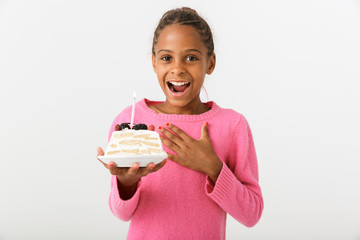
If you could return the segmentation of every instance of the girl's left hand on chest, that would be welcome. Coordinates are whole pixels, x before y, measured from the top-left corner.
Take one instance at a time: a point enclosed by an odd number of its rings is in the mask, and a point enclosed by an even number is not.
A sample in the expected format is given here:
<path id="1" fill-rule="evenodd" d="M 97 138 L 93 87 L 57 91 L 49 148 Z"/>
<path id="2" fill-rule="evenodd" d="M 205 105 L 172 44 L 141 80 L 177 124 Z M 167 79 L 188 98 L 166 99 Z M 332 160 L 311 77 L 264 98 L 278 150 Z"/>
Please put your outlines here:
<path id="1" fill-rule="evenodd" d="M 212 180 L 215 183 L 218 176 L 220 172 L 222 167 L 222 163 L 214 151 L 211 141 L 209 137 L 208 128 L 208 124 L 207 122 L 203 124 L 201 131 L 201 138 L 197 140 L 187 135 L 184 131 L 172 124 L 167 123 L 166 125 L 168 129 L 159 126 L 158 129 L 161 132 L 160 137 L 162 141 L 169 149 L 173 150 L 176 154 L 167 153 L 169 159 L 178 163 L 183 166 L 197 171 L 202 172 L 209 176 Z"/>

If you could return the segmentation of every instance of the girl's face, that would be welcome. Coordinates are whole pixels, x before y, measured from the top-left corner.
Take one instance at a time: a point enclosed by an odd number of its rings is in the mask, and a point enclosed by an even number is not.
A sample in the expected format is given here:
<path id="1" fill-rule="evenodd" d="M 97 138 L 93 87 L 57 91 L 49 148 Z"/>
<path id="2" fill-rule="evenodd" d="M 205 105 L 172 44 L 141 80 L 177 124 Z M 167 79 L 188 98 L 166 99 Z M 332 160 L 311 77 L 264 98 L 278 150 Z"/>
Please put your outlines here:
<path id="1" fill-rule="evenodd" d="M 157 44 L 154 47 L 156 53 L 152 57 L 152 62 L 155 73 L 156 72 L 159 83 L 166 97 L 166 102 L 174 107 L 185 108 L 200 102 L 199 96 L 204 80 L 206 74 L 211 74 L 215 66 L 215 55 L 208 56 L 207 48 L 202 41 L 200 35 L 194 27 L 186 25 L 173 24 L 164 28 L 159 35 Z"/>

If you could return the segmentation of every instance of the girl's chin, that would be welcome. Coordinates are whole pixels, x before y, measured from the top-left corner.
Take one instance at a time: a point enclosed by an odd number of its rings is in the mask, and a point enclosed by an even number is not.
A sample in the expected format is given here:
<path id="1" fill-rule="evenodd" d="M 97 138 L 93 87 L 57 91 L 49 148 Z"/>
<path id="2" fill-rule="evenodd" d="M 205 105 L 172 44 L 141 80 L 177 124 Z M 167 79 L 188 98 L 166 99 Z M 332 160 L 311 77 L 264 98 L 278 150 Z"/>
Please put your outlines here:
<path id="1" fill-rule="evenodd" d="M 194 102 L 200 102 L 200 96 L 192 96 L 188 95 L 181 97 L 174 97 L 174 96 L 170 94 L 166 94 L 166 101 L 171 107 L 178 108 L 188 108 L 194 105 Z"/>

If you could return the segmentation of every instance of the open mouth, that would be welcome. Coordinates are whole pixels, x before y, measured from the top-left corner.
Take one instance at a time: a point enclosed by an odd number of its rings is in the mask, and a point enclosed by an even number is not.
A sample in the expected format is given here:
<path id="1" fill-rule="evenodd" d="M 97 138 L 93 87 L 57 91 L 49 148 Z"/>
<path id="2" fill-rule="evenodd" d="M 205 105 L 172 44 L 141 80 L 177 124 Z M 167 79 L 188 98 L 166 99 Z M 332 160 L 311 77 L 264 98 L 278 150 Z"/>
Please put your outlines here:
<path id="1" fill-rule="evenodd" d="M 166 83 L 168 84 L 167 85 L 170 90 L 175 93 L 179 93 L 183 92 L 190 86 L 190 82 L 181 82 L 170 81 Z"/>

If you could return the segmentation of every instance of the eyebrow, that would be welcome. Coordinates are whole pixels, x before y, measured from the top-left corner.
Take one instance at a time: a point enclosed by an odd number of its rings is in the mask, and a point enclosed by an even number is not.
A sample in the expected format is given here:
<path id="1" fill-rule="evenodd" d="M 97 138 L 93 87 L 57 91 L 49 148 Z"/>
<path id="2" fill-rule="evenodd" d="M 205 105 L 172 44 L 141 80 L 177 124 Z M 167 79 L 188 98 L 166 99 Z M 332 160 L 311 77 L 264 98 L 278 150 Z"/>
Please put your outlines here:
<path id="1" fill-rule="evenodd" d="M 202 56 L 203 54 L 200 50 L 196 49 L 186 49 L 188 50 L 183 51 L 187 53 L 188 52 L 197 52 L 201 54 Z M 163 51 L 166 52 L 174 52 L 171 50 L 166 49 L 162 49 L 158 51 L 157 54 L 158 54 Z"/>

